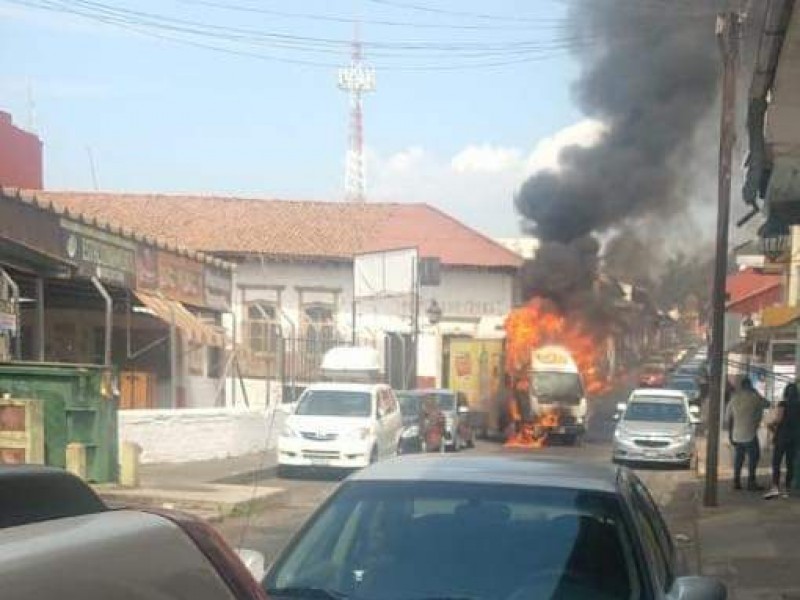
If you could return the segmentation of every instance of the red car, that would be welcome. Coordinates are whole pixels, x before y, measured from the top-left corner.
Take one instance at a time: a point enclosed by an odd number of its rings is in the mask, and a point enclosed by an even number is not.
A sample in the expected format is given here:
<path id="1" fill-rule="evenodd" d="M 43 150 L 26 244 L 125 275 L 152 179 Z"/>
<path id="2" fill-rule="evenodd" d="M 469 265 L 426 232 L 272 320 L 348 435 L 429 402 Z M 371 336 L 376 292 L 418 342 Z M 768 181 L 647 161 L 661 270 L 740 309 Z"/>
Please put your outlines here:
<path id="1" fill-rule="evenodd" d="M 664 365 L 655 363 L 649 363 L 644 366 L 639 377 L 639 387 L 663 387 L 666 380 L 666 368 Z"/>

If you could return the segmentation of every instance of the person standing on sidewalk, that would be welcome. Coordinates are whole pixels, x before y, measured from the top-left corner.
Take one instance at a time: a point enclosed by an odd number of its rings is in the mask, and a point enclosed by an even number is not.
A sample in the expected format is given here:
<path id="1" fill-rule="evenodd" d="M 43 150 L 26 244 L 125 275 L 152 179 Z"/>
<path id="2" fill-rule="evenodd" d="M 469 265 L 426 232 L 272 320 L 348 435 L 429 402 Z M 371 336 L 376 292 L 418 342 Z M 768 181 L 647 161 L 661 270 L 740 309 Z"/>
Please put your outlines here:
<path id="1" fill-rule="evenodd" d="M 741 380 L 739 391 L 734 392 L 725 411 L 725 421 L 730 425 L 730 438 L 734 447 L 734 489 L 742 489 L 741 474 L 746 456 L 748 460 L 748 478 L 747 489 L 753 491 L 764 490 L 756 481 L 756 472 L 760 456 L 760 446 L 758 436 L 758 431 L 762 420 L 766 402 L 753 388 L 752 382 L 747 376 Z"/>
<path id="2" fill-rule="evenodd" d="M 795 456 L 800 440 L 800 393 L 795 383 L 790 383 L 785 387 L 782 400 L 778 405 L 774 421 L 769 426 L 773 436 L 774 444 L 772 462 L 772 488 L 763 496 L 767 499 L 775 498 L 780 495 L 787 496 L 794 479 L 794 470 Z M 785 487 L 782 494 L 780 486 L 781 467 L 785 456 L 786 468 Z"/>

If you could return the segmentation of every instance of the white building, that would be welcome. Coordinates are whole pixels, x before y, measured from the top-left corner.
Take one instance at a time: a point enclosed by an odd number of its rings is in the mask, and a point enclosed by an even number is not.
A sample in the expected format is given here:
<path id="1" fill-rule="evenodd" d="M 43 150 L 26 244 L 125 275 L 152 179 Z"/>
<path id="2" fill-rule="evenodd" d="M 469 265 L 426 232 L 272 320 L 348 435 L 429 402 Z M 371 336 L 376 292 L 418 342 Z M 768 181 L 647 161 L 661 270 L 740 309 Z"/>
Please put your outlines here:
<path id="1" fill-rule="evenodd" d="M 376 347 L 384 356 L 388 379 L 395 385 L 443 385 L 443 360 L 451 338 L 483 335 L 487 328 L 494 328 L 517 301 L 517 273 L 522 257 L 427 204 L 356 204 L 243 199 L 212 197 L 86 193 L 82 194 L 58 193 L 58 202 L 104 220 L 122 223 L 135 230 L 237 263 L 233 294 L 233 310 L 227 324 L 236 343 L 235 357 L 230 363 L 233 384 L 228 391 L 228 403 L 240 401 L 245 393 L 251 406 L 263 405 L 279 394 L 285 396 L 317 377 L 321 356 L 330 346 L 355 341 Z M 441 284 L 419 289 L 417 381 L 413 381 L 415 295 L 411 293 L 386 299 L 353 301 L 353 258 L 360 253 L 415 247 L 420 258 L 439 258 L 441 265 Z M 434 303 L 442 313 L 436 324 L 430 324 L 427 315 Z"/>

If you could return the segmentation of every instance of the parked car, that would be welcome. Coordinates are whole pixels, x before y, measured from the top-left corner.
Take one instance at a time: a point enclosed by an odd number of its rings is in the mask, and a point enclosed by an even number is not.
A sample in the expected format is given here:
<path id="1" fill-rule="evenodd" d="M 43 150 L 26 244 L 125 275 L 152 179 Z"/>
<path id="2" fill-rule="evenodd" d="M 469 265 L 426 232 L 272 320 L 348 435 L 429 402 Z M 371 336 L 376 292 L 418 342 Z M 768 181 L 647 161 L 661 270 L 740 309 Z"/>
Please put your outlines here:
<path id="1" fill-rule="evenodd" d="M 702 397 L 701 389 L 697 379 L 693 376 L 688 376 L 677 372 L 669 377 L 666 382 L 664 387 L 667 389 L 672 389 L 683 392 L 687 397 L 691 404 L 700 404 Z"/>
<path id="2" fill-rule="evenodd" d="M 667 365 L 662 362 L 650 362 L 643 365 L 639 378 L 639 387 L 662 387 L 666 379 Z"/>
<path id="3" fill-rule="evenodd" d="M 133 599 L 268 600 L 260 584 L 264 569 L 264 556 L 252 551 L 235 552 L 211 526 L 190 516 L 177 513 L 130 510 L 109 510 L 86 484 L 61 469 L 31 466 L 0 466 L 0 596 L 5 600 L 44 600 L 54 598 L 79 598 L 83 600 Z"/>
<path id="4" fill-rule="evenodd" d="M 695 456 L 695 427 L 699 422 L 699 409 L 695 406 L 690 406 L 687 396 L 681 391 L 666 389 L 637 389 L 632 392 L 627 403 L 618 406 L 617 423 L 614 434 L 612 460 L 616 462 L 629 462 L 673 464 L 689 468 Z"/>
<path id="5" fill-rule="evenodd" d="M 426 389 L 419 392 L 424 396 L 435 398 L 438 408 L 444 417 L 444 442 L 447 450 L 456 451 L 466 447 L 473 447 L 475 442 L 475 432 L 471 422 L 468 404 L 464 393 L 446 389 Z"/>
<path id="6" fill-rule="evenodd" d="M 322 383 L 311 385 L 304 391 L 286 422 L 278 441 L 278 464 L 279 474 L 284 475 L 303 467 L 360 468 L 398 453 L 403 425 L 403 420 L 398 402 L 392 389 L 386 384 L 346 383 Z"/>
<path id="7" fill-rule="evenodd" d="M 264 579 L 264 588 L 270 599 L 337 600 L 351 598 L 375 600 L 468 598 L 473 600 L 584 599 L 600 600 L 640 598 L 698 600 L 722 600 L 727 596 L 724 586 L 713 578 L 681 576 L 676 547 L 656 504 L 640 479 L 626 468 L 578 463 L 519 455 L 446 458 L 435 455 L 419 455 L 371 466 L 346 480 L 310 519 L 271 566 Z"/>
<path id="8" fill-rule="evenodd" d="M 440 449 L 444 437 L 445 419 L 444 415 L 439 408 L 436 397 L 421 391 L 408 391 L 396 392 L 400 405 L 403 418 L 404 428 L 401 436 L 400 449 L 403 454 L 419 452 L 436 451 Z"/>

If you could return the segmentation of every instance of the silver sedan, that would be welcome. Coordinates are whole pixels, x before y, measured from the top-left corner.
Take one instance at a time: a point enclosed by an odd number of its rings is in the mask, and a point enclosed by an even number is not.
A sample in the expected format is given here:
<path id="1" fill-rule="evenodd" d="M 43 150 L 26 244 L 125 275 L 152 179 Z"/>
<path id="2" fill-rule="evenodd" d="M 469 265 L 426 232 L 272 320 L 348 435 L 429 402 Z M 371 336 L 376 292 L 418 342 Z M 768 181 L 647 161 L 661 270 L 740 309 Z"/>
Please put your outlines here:
<path id="1" fill-rule="evenodd" d="M 620 405 L 616 416 L 617 424 L 614 434 L 613 449 L 613 461 L 618 462 L 630 462 L 655 463 L 679 465 L 689 469 L 695 456 L 695 428 L 699 420 L 696 407 L 691 408 L 685 395 L 674 390 L 647 389 L 634 391 L 627 404 Z"/>

